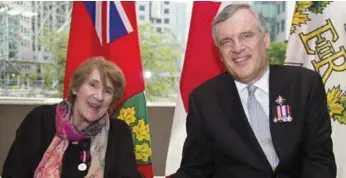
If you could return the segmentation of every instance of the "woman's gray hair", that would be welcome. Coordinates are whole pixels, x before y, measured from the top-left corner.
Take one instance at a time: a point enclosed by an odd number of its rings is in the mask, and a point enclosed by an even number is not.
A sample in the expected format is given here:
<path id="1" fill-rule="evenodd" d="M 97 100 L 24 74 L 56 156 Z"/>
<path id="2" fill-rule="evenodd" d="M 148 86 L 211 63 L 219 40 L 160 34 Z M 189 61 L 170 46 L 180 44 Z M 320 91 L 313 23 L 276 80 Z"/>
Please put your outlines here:
<path id="1" fill-rule="evenodd" d="M 214 43 L 217 46 L 219 46 L 219 43 L 216 38 L 216 25 L 227 20 L 232 17 L 237 10 L 242 9 L 249 9 L 254 15 L 258 21 L 258 28 L 260 32 L 267 33 L 269 32 L 267 26 L 266 21 L 263 15 L 258 11 L 249 5 L 247 4 L 231 4 L 223 8 L 220 12 L 214 19 L 212 22 L 212 35 Z"/>

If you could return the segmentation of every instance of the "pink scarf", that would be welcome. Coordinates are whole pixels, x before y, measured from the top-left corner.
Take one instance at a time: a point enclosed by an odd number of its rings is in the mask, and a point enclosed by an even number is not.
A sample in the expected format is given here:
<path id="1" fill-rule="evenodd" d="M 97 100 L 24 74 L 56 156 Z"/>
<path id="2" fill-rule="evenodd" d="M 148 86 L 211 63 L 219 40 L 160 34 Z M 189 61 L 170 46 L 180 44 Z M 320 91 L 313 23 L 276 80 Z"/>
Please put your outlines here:
<path id="1" fill-rule="evenodd" d="M 70 118 L 71 109 L 71 105 L 68 101 L 63 101 L 57 105 L 56 109 L 55 124 L 56 129 L 56 133 L 53 139 L 48 148 L 44 154 L 34 174 L 34 178 L 60 178 L 62 163 L 62 159 L 65 151 L 68 146 L 69 141 L 80 141 L 87 138 L 91 138 L 91 144 L 90 148 L 91 160 L 90 169 L 89 167 L 88 173 L 85 178 L 103 178 L 105 161 L 105 156 L 107 145 L 109 125 L 109 118 L 108 114 L 89 126 L 84 132 L 80 132 L 73 126 L 71 116 Z"/>

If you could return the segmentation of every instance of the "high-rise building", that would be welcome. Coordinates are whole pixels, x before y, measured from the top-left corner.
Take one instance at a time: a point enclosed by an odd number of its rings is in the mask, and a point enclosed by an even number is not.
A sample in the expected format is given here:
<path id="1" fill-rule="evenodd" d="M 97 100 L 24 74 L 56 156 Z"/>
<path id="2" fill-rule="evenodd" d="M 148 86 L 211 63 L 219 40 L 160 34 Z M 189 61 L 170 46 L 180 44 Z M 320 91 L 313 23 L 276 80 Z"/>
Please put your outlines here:
<path id="1" fill-rule="evenodd" d="M 251 3 L 255 9 L 259 10 L 263 15 L 265 18 L 267 22 L 268 28 L 270 33 L 271 41 L 275 41 L 279 40 L 283 41 L 288 40 L 290 27 L 291 25 L 292 18 L 294 5 L 294 1 L 253 1 Z"/>
<path id="2" fill-rule="evenodd" d="M 293 13 L 294 11 L 295 1 L 277 1 L 277 7 L 276 28 L 276 33 L 275 40 L 284 40 L 284 41 L 288 40 L 290 33 L 290 28 L 292 21 Z"/>
<path id="3" fill-rule="evenodd" d="M 272 41 L 274 41 L 277 33 L 276 30 L 276 23 L 277 11 L 276 6 L 277 8 L 277 2 L 275 1 L 254 1 L 253 3 L 252 1 L 252 6 L 256 9 L 262 13 L 266 20 L 268 29 L 270 34 L 271 40 Z"/>
<path id="4" fill-rule="evenodd" d="M 1 60 L 7 60 L 17 64 L 17 66 L 21 69 L 21 73 L 34 72 L 38 72 L 37 63 L 53 63 L 52 57 L 47 51 L 45 45 L 43 44 L 44 36 L 44 32 L 55 31 L 59 31 L 69 27 L 72 7 L 72 2 L 58 1 L 9 1 L 9 2 L 0 2 L 0 32 L 0 39 L 7 39 L 0 41 L 0 46 L 5 48 L 0 48 Z"/>
<path id="5" fill-rule="evenodd" d="M 185 46 L 186 42 L 189 25 L 190 16 L 192 7 L 192 2 L 185 2 L 163 1 L 136 1 L 138 20 L 139 24 L 146 22 L 151 22 L 154 26 L 158 32 L 162 32 L 164 30 L 171 33 L 174 36 L 181 46 Z"/>
<path id="6" fill-rule="evenodd" d="M 192 9 L 192 2 L 185 2 L 163 1 L 136 1 L 137 11 L 137 15 L 138 23 L 141 24 L 147 22 L 152 23 L 155 29 L 159 32 L 165 31 L 169 33 L 174 37 L 177 42 L 176 44 L 171 44 L 171 47 L 176 49 L 180 51 L 182 55 L 175 61 L 179 67 L 176 72 L 179 72 L 183 63 L 185 49 L 186 49 L 187 38 L 190 24 L 190 20 Z"/>

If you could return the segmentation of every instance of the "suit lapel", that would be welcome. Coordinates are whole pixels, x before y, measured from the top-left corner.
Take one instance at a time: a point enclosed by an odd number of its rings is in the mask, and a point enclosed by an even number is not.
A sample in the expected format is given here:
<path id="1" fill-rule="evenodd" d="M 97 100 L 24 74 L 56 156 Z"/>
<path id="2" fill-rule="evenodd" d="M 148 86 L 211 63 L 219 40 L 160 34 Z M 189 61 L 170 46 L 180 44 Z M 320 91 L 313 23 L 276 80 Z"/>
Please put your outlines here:
<path id="1" fill-rule="evenodd" d="M 289 139 L 285 139 L 288 135 L 291 130 L 294 130 L 292 123 L 288 122 L 274 122 L 275 117 L 277 117 L 277 109 L 276 111 L 277 106 L 280 106 L 276 101 L 279 96 L 281 96 L 286 99 L 285 100 L 284 104 L 288 104 L 291 102 L 287 99 L 288 93 L 284 91 L 288 91 L 290 89 L 286 89 L 290 86 L 286 86 L 284 82 L 283 75 L 280 75 L 279 72 L 280 69 L 275 67 L 276 66 L 271 66 L 270 70 L 269 85 L 269 93 L 270 123 L 271 137 L 272 135 L 273 144 L 275 148 L 277 154 L 280 161 L 279 165 L 283 165 L 283 161 L 287 160 L 286 157 L 286 153 L 287 149 L 284 148 L 289 148 L 291 143 L 290 144 Z"/>
<path id="2" fill-rule="evenodd" d="M 219 92 L 217 94 L 217 98 L 219 105 L 222 109 L 224 113 L 225 117 L 230 124 L 230 127 L 241 137 L 242 143 L 239 143 L 239 147 L 243 149 L 245 154 L 244 159 L 247 159 L 248 163 L 262 170 L 265 169 L 271 169 L 270 165 L 267 160 L 256 138 L 248 121 L 244 110 L 242 106 L 241 100 L 239 95 L 234 81 L 231 76 L 226 73 L 224 73 L 218 85 Z"/>

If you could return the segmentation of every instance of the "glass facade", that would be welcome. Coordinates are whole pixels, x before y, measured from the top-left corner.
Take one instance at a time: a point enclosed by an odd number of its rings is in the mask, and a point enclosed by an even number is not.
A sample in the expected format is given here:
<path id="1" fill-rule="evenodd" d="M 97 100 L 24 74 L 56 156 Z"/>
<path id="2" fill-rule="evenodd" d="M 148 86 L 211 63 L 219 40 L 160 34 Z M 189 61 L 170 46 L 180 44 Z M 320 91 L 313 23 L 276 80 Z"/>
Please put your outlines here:
<path id="1" fill-rule="evenodd" d="M 278 14 L 277 9 L 277 2 L 275 1 L 256 1 L 252 4 L 254 8 L 261 12 L 266 19 L 267 23 L 268 31 L 269 29 L 271 39 L 272 41 L 275 40 L 275 37 L 277 33 L 276 26 L 276 18 Z"/>

